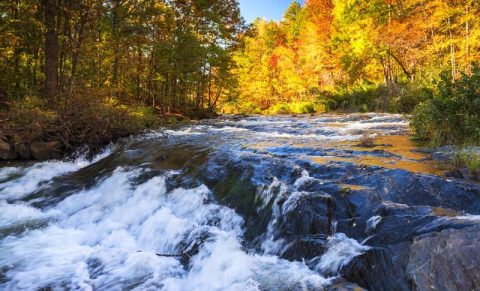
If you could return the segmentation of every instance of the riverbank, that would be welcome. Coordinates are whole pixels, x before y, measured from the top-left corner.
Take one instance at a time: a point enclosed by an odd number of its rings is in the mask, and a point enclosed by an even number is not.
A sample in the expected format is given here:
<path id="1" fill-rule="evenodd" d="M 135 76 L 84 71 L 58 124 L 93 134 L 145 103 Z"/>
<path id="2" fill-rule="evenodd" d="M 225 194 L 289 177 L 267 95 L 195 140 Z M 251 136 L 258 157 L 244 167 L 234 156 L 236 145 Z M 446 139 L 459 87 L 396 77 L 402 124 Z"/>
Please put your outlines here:
<path id="1" fill-rule="evenodd" d="M 184 113 L 165 113 L 161 109 L 131 104 L 125 105 L 110 99 L 78 99 L 70 100 L 66 103 L 50 105 L 39 99 L 31 99 L 5 104 L 3 110 L 0 110 L 0 161 L 33 160 L 40 161 L 54 159 L 59 159 L 82 149 L 93 152 L 97 151 L 106 145 L 117 141 L 118 139 L 138 134 L 149 129 L 178 124 L 187 123 L 192 119 L 210 118 L 217 115 L 210 112 L 188 111 Z"/>
<path id="2" fill-rule="evenodd" d="M 17 161 L 41 161 L 64 158 L 75 153 L 90 156 L 95 154 L 107 145 L 114 143 L 119 139 L 140 134 L 146 130 L 154 130 L 164 127 L 171 128 L 188 124 L 192 120 L 208 119 L 219 116 L 208 112 L 193 112 L 188 115 L 180 114 L 164 114 L 151 108 L 121 106 L 117 104 L 97 104 L 97 111 L 87 107 L 70 115 L 62 111 L 50 111 L 42 109 L 38 105 L 27 108 L 17 108 L 1 114 L 2 118 L 7 121 L 0 128 L 0 161 L 12 162 Z M 331 147 L 354 147 L 359 150 L 400 152 L 410 157 L 434 160 L 436 165 L 434 169 L 428 164 L 424 164 L 405 159 L 395 162 L 390 158 L 384 161 L 378 158 L 360 158 L 363 164 L 388 168 L 395 168 L 400 167 L 410 171 L 419 171 L 469 181 L 480 181 L 480 149 L 476 147 L 463 148 L 457 147 L 428 147 L 428 143 L 415 141 L 408 124 L 409 117 L 402 115 L 391 115 L 404 118 L 406 123 L 403 128 L 400 136 L 378 136 L 375 131 L 367 132 L 353 142 L 336 144 Z M 307 118 L 341 116 L 348 116 L 352 119 L 367 120 L 376 113 L 328 113 L 318 114 L 309 114 L 271 115 L 269 117 L 282 116 L 290 116 L 294 118 Z M 229 117 L 233 122 L 239 122 L 252 116 L 243 114 Z M 411 150 L 418 147 L 420 152 L 425 154 L 419 155 L 412 154 Z M 78 136 L 72 137 L 65 134 L 72 135 L 76 132 Z M 51 115 L 50 120 L 44 117 Z M 340 157 L 335 157 L 338 162 Z"/>

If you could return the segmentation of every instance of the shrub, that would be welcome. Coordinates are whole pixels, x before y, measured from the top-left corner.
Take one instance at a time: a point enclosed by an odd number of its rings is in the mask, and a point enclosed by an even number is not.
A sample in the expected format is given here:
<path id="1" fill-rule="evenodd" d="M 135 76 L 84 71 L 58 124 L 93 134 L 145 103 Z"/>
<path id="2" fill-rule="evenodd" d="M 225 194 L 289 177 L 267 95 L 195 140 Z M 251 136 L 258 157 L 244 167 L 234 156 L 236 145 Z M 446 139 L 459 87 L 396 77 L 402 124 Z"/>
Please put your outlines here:
<path id="1" fill-rule="evenodd" d="M 282 102 L 280 102 L 270 107 L 266 112 L 268 114 L 273 114 L 271 115 L 280 114 L 288 114 L 292 113 L 290 109 L 290 108 L 289 104 Z"/>
<path id="2" fill-rule="evenodd" d="M 376 147 L 375 140 L 372 136 L 371 138 L 368 134 L 364 134 L 360 139 L 358 144 L 357 145 L 358 147 L 371 148 Z"/>
<path id="3" fill-rule="evenodd" d="M 80 97 L 70 99 L 66 105 L 58 109 L 58 121 L 55 126 L 56 130 L 55 139 L 61 140 L 66 148 L 73 148 L 79 145 L 84 144 L 94 147 L 101 146 L 115 139 L 133 134 L 145 128 L 154 126 L 156 122 L 156 118 L 152 109 L 144 106 L 128 105 L 130 106 L 120 104 L 117 100 L 111 98 L 91 97 L 85 95 Z"/>
<path id="4" fill-rule="evenodd" d="M 152 108 L 132 105 L 128 106 L 120 104 L 116 99 L 103 97 L 93 94 L 83 94 L 54 105 L 48 105 L 41 99 L 30 98 L 13 102 L 9 111 L 5 113 L 6 122 L 0 123 L 0 131 L 5 133 L 12 138 L 14 142 L 27 144 L 37 141 L 60 141 L 66 151 L 73 150 L 80 145 L 87 145 L 93 149 L 100 147 L 114 139 L 130 135 L 149 127 L 155 126 L 158 120 Z"/>
<path id="5" fill-rule="evenodd" d="M 411 125 L 418 137 L 430 140 L 432 145 L 454 144 L 458 145 L 475 144 L 480 143 L 480 67 L 475 64 L 471 74 L 464 74 L 453 83 L 451 77 L 448 73 L 443 73 L 437 85 L 434 96 L 431 100 L 422 103 L 417 106 L 414 111 Z"/>
<path id="6" fill-rule="evenodd" d="M 388 111 L 398 113 L 411 113 L 415 108 L 419 104 L 428 100 L 432 99 L 432 90 L 428 87 L 422 84 L 410 83 L 404 85 L 400 85 L 393 89 L 391 93 L 392 95 L 389 99 L 389 107 Z"/>
<path id="7" fill-rule="evenodd" d="M 281 102 L 274 105 L 267 109 L 265 113 L 274 115 L 277 114 L 305 114 L 322 113 L 326 111 L 326 107 L 324 103 L 317 102 L 301 101 L 293 102 L 289 103 Z"/>
<path id="8" fill-rule="evenodd" d="M 357 84 L 347 88 L 341 88 L 331 96 L 331 109 L 349 112 L 369 112 L 376 111 L 398 113 L 410 113 L 417 104 L 428 99 L 431 95 L 431 90 L 419 83 L 393 84 L 386 86 L 383 84 L 375 84 L 367 82 L 361 84 Z"/>

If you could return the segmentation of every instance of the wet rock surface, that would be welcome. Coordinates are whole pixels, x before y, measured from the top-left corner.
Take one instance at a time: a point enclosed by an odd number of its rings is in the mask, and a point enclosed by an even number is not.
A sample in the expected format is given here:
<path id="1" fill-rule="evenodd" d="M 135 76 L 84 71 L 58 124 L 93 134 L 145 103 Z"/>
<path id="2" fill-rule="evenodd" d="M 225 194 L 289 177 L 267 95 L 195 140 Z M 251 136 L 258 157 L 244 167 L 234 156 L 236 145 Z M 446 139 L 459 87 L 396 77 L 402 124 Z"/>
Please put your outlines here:
<path id="1" fill-rule="evenodd" d="M 0 139 L 0 160 L 9 160 L 13 158 L 14 156 L 14 154 L 10 145 L 6 142 Z"/>
<path id="2" fill-rule="evenodd" d="M 473 215 L 480 215 L 480 188 L 478 184 L 449 179 L 428 173 L 418 173 L 402 169 L 386 169 L 380 166 L 369 166 L 341 161 L 319 164 L 302 158 L 291 163 L 293 157 L 326 156 L 345 157 L 345 152 L 357 156 L 367 153 L 356 149 L 338 150 L 326 147 L 316 147 L 268 146 L 262 149 L 257 149 L 250 155 L 245 154 L 240 160 L 225 159 L 224 154 L 222 163 L 239 165 L 239 172 L 250 173 L 250 183 L 268 184 L 268 177 L 277 177 L 284 186 L 283 190 L 277 189 L 274 195 L 269 193 L 270 200 L 265 203 L 271 211 L 268 218 L 262 217 L 261 221 L 275 221 L 272 225 L 251 223 L 263 237 L 253 241 L 262 242 L 266 233 L 282 246 L 273 247 L 272 251 L 290 260 L 314 260 L 325 253 L 327 238 L 333 231 L 344 234 L 372 248 L 354 258 L 339 271 L 345 279 L 369 290 L 425 290 L 435 286 L 439 290 L 463 290 L 467 286 L 476 286 L 475 279 L 480 273 L 478 261 L 464 261 L 471 249 L 480 246 L 480 234 L 471 233 L 467 241 L 457 240 L 467 229 L 480 226 L 480 219 Z M 442 233 L 446 240 L 454 240 L 466 247 L 457 246 L 459 264 L 474 265 L 469 270 L 474 276 L 459 275 L 464 282 L 447 285 L 439 280 L 437 285 L 427 285 L 424 278 L 411 271 L 416 266 L 420 266 L 420 261 L 414 256 L 420 252 L 429 258 L 435 255 L 433 250 L 420 244 L 421 238 Z M 445 277 L 444 282 L 456 282 L 454 275 L 458 266 L 450 265 L 445 258 L 440 273 Z M 367 155 L 385 157 L 400 156 L 394 152 L 373 150 Z M 273 154 L 268 161 L 254 159 L 263 154 Z M 260 219 L 250 212 L 245 218 L 254 222 Z M 257 192 L 255 197 L 247 198 L 251 201 L 264 199 Z M 285 160 L 279 164 L 274 161 L 277 157 Z M 242 214 L 243 209 L 230 205 Z M 240 197 L 246 197 L 241 191 L 236 194 Z M 309 174 L 302 178 L 302 170 Z M 435 268 L 436 260 L 430 267 Z"/>
<path id="3" fill-rule="evenodd" d="M 422 236 L 415 239 L 411 247 L 410 257 L 407 268 L 407 273 L 412 283 L 417 290 L 435 289 L 438 290 L 478 290 L 480 287 L 480 275 L 478 269 L 480 265 L 480 250 L 479 237 L 480 229 L 479 225 L 461 229 L 462 230 L 449 229 L 439 232 L 430 233 Z"/>
<path id="4" fill-rule="evenodd" d="M 31 156 L 35 159 L 41 161 L 52 159 L 57 159 L 62 157 L 62 153 L 60 149 L 60 143 L 55 141 L 51 141 L 53 142 L 36 142 L 31 144 L 30 146 Z"/>
<path id="5" fill-rule="evenodd" d="M 358 114 L 299 117 L 227 117 L 173 130 L 162 130 L 119 143 L 110 151 L 92 161 L 79 160 L 0 169 L 0 209 L 5 213 L 0 226 L 0 249 L 7 255 L 0 259 L 0 287 L 11 288 L 18 285 L 41 288 L 64 286 L 76 288 L 80 282 L 97 289 L 138 287 L 147 289 L 180 290 L 223 290 L 234 286 L 240 290 L 427 290 L 477 290 L 480 279 L 480 184 L 443 176 L 429 153 L 423 153 L 405 136 L 408 123 L 399 115 Z M 62 249 L 75 250 L 81 254 L 73 258 L 45 247 L 45 242 L 62 244 Z M 21 256 L 24 246 L 33 246 L 38 258 L 30 264 Z M 374 148 L 361 148 L 357 143 L 366 136 L 376 139 Z M 56 280 L 26 280 L 25 273 L 32 278 L 47 278 L 50 271 L 59 274 Z M 64 258 L 65 266 L 61 269 L 51 269 L 58 257 Z M 75 273 L 79 266 L 85 266 L 83 274 Z M 55 237 L 72 237 L 67 242 Z M 13 261 L 22 261 L 24 265 L 14 265 Z"/>

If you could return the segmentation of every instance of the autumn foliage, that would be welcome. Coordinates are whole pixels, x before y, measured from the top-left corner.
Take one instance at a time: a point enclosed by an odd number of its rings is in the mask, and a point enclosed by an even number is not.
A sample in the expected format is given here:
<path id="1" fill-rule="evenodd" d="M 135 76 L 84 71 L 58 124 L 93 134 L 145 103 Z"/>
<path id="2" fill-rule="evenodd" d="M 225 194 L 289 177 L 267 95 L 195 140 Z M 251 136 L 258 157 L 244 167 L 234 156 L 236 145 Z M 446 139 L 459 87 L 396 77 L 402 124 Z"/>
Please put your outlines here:
<path id="1" fill-rule="evenodd" d="M 253 25 L 253 34 L 244 38 L 244 46 L 235 56 L 236 67 L 233 72 L 238 82 L 237 93 L 238 98 L 227 104 L 224 110 L 235 112 L 270 112 L 269 108 L 279 103 L 309 102 L 314 105 L 324 104 L 318 108 L 360 111 L 411 111 L 416 104 L 429 97 L 429 91 L 433 91 L 433 83 L 443 71 L 450 71 L 452 83 L 464 73 L 471 72 L 473 62 L 480 59 L 480 2 L 471 0 L 457 1 L 435 0 L 307 0 L 303 6 L 293 1 L 280 22 L 257 19 Z"/>

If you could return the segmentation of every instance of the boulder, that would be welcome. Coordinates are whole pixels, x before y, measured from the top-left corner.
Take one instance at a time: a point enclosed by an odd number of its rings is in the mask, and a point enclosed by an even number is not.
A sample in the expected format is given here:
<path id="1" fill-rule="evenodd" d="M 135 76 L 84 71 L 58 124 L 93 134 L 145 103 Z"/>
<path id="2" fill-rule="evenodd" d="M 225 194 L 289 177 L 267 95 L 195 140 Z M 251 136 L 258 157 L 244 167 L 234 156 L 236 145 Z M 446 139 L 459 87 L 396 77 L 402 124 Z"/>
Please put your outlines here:
<path id="1" fill-rule="evenodd" d="M 415 240 L 412 245 L 407 270 L 409 277 L 415 290 L 480 290 L 480 225 L 470 227 L 459 230 L 449 229 L 441 232 L 428 234 Z"/>
<path id="2" fill-rule="evenodd" d="M 18 144 L 16 145 L 15 146 L 15 150 L 19 158 L 25 160 L 30 160 L 32 157 L 30 150 L 30 149 L 27 145 L 23 144 Z"/>
<path id="3" fill-rule="evenodd" d="M 37 160 L 43 160 L 58 159 L 62 157 L 62 154 L 60 146 L 61 146 L 60 142 L 54 141 L 50 142 L 40 142 L 32 143 L 30 146 L 30 151 L 33 158 Z"/>
<path id="4" fill-rule="evenodd" d="M 296 192 L 290 196 L 288 200 L 282 205 L 282 214 L 279 218 L 277 229 L 278 229 L 282 238 L 291 235 L 298 236 L 296 235 L 304 236 L 321 234 L 328 236 L 333 234 L 334 206 L 334 200 L 330 195 L 319 192 L 314 193 L 300 192 Z"/>
<path id="5" fill-rule="evenodd" d="M 406 242 L 379 248 L 374 248 L 355 258 L 346 266 L 341 269 L 341 276 L 348 281 L 353 282 L 369 290 L 410 290 L 410 286 L 408 278 L 405 271 L 407 267 L 411 242 Z M 428 288 L 422 290 L 429 290 Z"/>
<path id="6" fill-rule="evenodd" d="M 9 143 L 8 143 L 4 141 L 0 140 L 0 160 L 10 160 L 15 159 L 15 153 Z"/>

